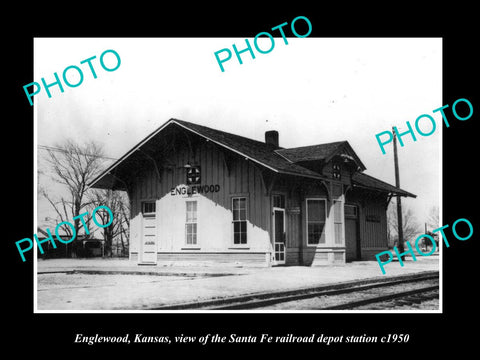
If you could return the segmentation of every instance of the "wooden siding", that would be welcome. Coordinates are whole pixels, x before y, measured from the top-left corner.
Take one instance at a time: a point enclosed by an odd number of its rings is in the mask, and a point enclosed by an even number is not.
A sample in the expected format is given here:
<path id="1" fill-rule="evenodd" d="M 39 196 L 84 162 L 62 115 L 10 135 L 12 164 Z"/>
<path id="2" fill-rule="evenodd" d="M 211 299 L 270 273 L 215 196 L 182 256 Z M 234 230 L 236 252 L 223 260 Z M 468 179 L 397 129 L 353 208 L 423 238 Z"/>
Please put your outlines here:
<path id="1" fill-rule="evenodd" d="M 351 170 L 346 166 L 342 163 L 338 163 L 340 164 L 340 172 L 341 178 L 338 180 L 333 178 L 333 170 L 332 161 L 329 161 L 323 166 L 322 171 L 322 175 L 323 175 L 332 180 L 346 185 L 350 185 L 351 183 Z"/>
<path id="2" fill-rule="evenodd" d="M 161 253 L 161 252 L 157 254 L 157 259 L 158 263 L 167 264 L 191 263 L 193 264 L 204 263 L 227 264 L 235 265 L 236 264 L 260 266 L 268 266 L 269 264 L 266 258 L 267 254 L 263 252 L 175 252 Z"/>
<path id="3" fill-rule="evenodd" d="M 301 247 L 299 247 L 299 260 L 302 265 L 311 266 L 345 262 L 344 227 L 344 222 L 341 218 L 335 225 L 334 216 L 334 201 L 340 201 L 343 205 L 343 185 L 339 182 L 326 183 L 326 187 L 318 182 L 313 182 L 304 188 L 302 195 L 301 208 L 302 213 L 300 217 L 301 237 Z M 321 198 L 326 200 L 327 210 L 327 216 L 325 226 L 325 244 L 313 245 L 307 245 L 307 230 L 306 217 L 307 213 L 306 208 L 306 199 L 314 199 Z M 343 218 L 343 210 L 336 214 Z M 336 235 L 335 231 L 336 227 L 340 232 L 340 236 Z"/>
<path id="4" fill-rule="evenodd" d="M 345 262 L 345 223 L 343 208 L 345 201 L 358 204 L 359 228 L 362 255 L 373 253 L 373 249 L 386 249 L 386 226 L 385 196 L 375 192 L 358 189 L 348 190 L 346 200 L 344 193 L 350 180 L 349 172 L 342 167 L 342 181 L 328 181 L 325 186 L 321 182 L 290 176 L 276 176 L 271 189 L 267 190 L 270 173 L 264 180 L 262 173 L 265 169 L 210 142 L 191 137 L 190 141 L 163 148 L 161 158 L 169 160 L 162 162 L 148 161 L 142 172 L 137 174 L 130 193 L 132 219 L 130 225 L 131 236 L 130 251 L 132 260 L 142 259 L 142 220 L 141 207 L 142 201 L 155 201 L 157 206 L 156 227 L 157 258 L 159 263 L 197 260 L 202 261 L 261 263 L 269 264 L 272 256 L 272 194 L 285 195 L 286 265 L 310 265 Z M 316 246 L 307 246 L 306 215 L 306 198 L 322 198 L 327 200 L 327 220 L 325 225 L 326 243 Z M 232 196 L 247 198 L 247 244 L 241 246 L 233 244 L 232 217 Z M 201 167 L 201 185 L 219 185 L 219 191 L 196 194 L 177 194 L 175 188 L 182 189 L 186 186 L 186 164 Z M 197 244 L 187 245 L 185 240 L 186 200 L 197 200 Z M 335 221 L 333 204 L 335 200 L 341 202 Z M 327 164 L 325 168 L 331 169 L 331 164 Z"/>
<path id="5" fill-rule="evenodd" d="M 195 141 L 191 147 L 182 146 L 168 154 L 168 163 L 163 167 L 159 166 L 159 177 L 153 163 L 136 177 L 131 194 L 131 251 L 137 253 L 141 252 L 141 201 L 155 201 L 157 205 L 157 251 L 162 252 L 188 251 L 192 247 L 207 251 L 238 251 L 239 246 L 233 244 L 232 223 L 232 196 L 241 196 L 247 198 L 247 245 L 241 246 L 245 252 L 260 252 L 264 254 L 271 251 L 270 238 L 268 233 L 271 224 L 270 201 L 265 192 L 260 171 L 256 165 L 242 158 L 229 156 L 228 163 L 230 169 L 229 173 L 223 150 L 211 142 L 203 141 Z M 201 185 L 219 185 L 219 191 L 200 194 L 177 194 L 176 187 L 182 188 L 186 186 L 186 169 L 184 165 L 188 163 L 194 166 L 200 166 L 201 176 Z M 197 200 L 197 246 L 185 246 L 185 202 L 187 201 Z"/>
<path id="6" fill-rule="evenodd" d="M 270 265 L 269 254 L 261 252 L 198 252 L 188 251 L 186 252 L 179 252 L 157 253 L 157 263 L 164 265 L 186 265 L 191 264 L 196 265 L 203 264 L 240 265 L 248 265 L 252 266 L 265 267 Z M 139 253 L 130 253 L 130 260 L 136 262 L 139 260 Z"/>
<path id="7" fill-rule="evenodd" d="M 361 248 L 361 259 L 371 259 L 371 254 L 380 251 L 386 250 L 388 247 L 387 237 L 386 200 L 386 195 L 370 191 L 355 189 L 347 192 L 347 202 L 358 204 L 358 210 L 359 232 Z"/>
<path id="8" fill-rule="evenodd" d="M 387 248 L 387 235 L 386 212 L 383 203 L 378 200 L 380 199 L 368 199 L 360 212 L 360 231 L 362 240 L 361 245 L 362 248 Z"/>

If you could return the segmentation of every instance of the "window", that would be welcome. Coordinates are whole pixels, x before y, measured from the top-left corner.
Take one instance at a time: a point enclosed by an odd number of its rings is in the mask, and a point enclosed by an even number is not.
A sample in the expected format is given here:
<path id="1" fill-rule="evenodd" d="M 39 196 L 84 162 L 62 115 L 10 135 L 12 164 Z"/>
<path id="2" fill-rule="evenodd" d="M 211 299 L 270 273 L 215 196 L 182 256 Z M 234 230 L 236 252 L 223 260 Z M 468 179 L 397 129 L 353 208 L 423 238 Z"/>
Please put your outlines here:
<path id="1" fill-rule="evenodd" d="M 345 204 L 344 209 L 345 218 L 357 218 L 358 216 L 358 209 L 356 205 L 346 205 Z"/>
<path id="2" fill-rule="evenodd" d="M 153 202 L 142 202 L 142 214 L 145 215 L 155 215 L 156 210 L 156 206 L 155 202 L 151 201 Z"/>
<path id="3" fill-rule="evenodd" d="M 343 244 L 343 218 L 342 214 L 343 202 L 340 200 L 333 200 L 334 220 L 334 227 L 335 245 L 339 245 Z"/>
<path id="4" fill-rule="evenodd" d="M 186 245 L 197 245 L 197 201 L 187 201 L 186 204 Z"/>
<path id="5" fill-rule="evenodd" d="M 280 208 L 285 208 L 285 199 L 284 195 L 273 195 L 273 207 Z"/>
<path id="6" fill-rule="evenodd" d="M 333 163 L 332 168 L 332 178 L 340 180 L 341 178 L 341 169 L 340 164 Z"/>
<path id="7" fill-rule="evenodd" d="M 325 244 L 325 234 L 326 212 L 326 199 L 307 199 L 307 244 L 310 245 Z"/>
<path id="8" fill-rule="evenodd" d="M 247 217 L 246 213 L 247 199 L 244 197 L 233 197 L 232 200 L 233 225 L 233 241 L 235 245 L 243 244 L 247 244 Z"/>

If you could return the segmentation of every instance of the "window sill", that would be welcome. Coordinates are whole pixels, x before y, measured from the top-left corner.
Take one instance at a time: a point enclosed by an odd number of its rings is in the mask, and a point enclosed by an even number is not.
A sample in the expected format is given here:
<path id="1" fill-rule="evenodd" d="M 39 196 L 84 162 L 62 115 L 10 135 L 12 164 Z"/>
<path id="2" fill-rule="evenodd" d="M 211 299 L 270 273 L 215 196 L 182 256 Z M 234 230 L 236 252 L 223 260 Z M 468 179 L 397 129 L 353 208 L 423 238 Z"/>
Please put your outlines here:
<path id="1" fill-rule="evenodd" d="M 250 250 L 250 247 L 245 245 L 241 246 L 243 245 L 237 245 L 239 246 L 233 245 L 228 248 L 228 250 Z"/>
<path id="2" fill-rule="evenodd" d="M 201 250 L 201 248 L 197 246 L 185 246 L 180 249 L 182 250 Z"/>
<path id="3" fill-rule="evenodd" d="M 323 244 L 315 245 L 311 244 L 313 245 L 307 245 L 308 248 L 328 249 L 331 250 L 339 250 L 344 249 L 347 247 L 344 245 L 337 244 L 333 245 Z"/>

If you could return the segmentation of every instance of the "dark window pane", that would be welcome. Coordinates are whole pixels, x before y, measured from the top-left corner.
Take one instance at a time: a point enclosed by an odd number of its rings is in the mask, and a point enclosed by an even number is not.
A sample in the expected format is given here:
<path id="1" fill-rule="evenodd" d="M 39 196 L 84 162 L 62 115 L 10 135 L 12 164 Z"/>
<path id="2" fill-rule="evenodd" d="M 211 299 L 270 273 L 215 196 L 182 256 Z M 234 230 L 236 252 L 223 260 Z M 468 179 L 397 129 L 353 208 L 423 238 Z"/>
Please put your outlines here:
<path id="1" fill-rule="evenodd" d="M 318 240 L 319 238 L 315 236 L 314 225 L 315 224 L 309 224 L 308 227 L 308 243 L 311 244 L 318 244 Z"/>
<path id="2" fill-rule="evenodd" d="M 240 244 L 240 233 L 234 233 L 234 244 Z"/>
<path id="3" fill-rule="evenodd" d="M 354 205 L 345 205 L 344 208 L 345 217 L 350 217 L 354 218 L 357 217 L 357 207 Z"/>
<path id="4" fill-rule="evenodd" d="M 239 220 L 246 220 L 246 211 L 247 210 L 243 209 L 241 211 L 240 209 L 239 216 Z"/>
<path id="5" fill-rule="evenodd" d="M 247 230 L 246 227 L 247 224 L 246 221 L 242 221 L 241 223 L 240 221 L 240 231 L 244 233 L 246 233 Z"/>
<path id="6" fill-rule="evenodd" d="M 242 232 L 240 235 L 241 235 L 241 242 L 242 244 L 246 244 L 247 242 L 247 234 Z"/>
<path id="7" fill-rule="evenodd" d="M 233 210 L 237 210 L 239 207 L 239 200 L 238 198 L 234 198 L 232 204 L 232 208 Z"/>
<path id="8" fill-rule="evenodd" d="M 239 205 L 240 209 L 245 209 L 246 207 L 246 198 L 240 198 L 239 201 Z"/>
<path id="9" fill-rule="evenodd" d="M 309 223 L 308 226 L 308 243 L 311 244 L 315 244 L 324 243 L 324 240 L 320 241 L 322 233 L 324 229 L 324 224 L 322 223 Z"/>
<path id="10" fill-rule="evenodd" d="M 285 208 L 285 199 L 284 195 L 274 195 L 273 198 L 273 206 L 276 207 L 281 208 Z"/>
<path id="11" fill-rule="evenodd" d="M 325 210 L 325 201 L 323 200 L 307 200 L 308 221 L 322 221 L 324 222 L 326 217 Z"/>

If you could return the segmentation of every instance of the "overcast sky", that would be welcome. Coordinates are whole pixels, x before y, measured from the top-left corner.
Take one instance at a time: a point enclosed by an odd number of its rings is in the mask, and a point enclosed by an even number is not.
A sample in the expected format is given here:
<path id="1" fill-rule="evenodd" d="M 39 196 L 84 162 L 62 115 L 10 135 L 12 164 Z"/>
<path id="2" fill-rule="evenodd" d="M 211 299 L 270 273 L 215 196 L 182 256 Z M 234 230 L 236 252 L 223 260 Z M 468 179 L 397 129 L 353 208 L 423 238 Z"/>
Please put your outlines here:
<path id="1" fill-rule="evenodd" d="M 399 159 L 402 188 L 417 195 L 416 199 L 408 199 L 403 203 L 413 209 L 420 224 L 424 222 L 430 207 L 440 205 L 441 116 L 431 112 L 442 105 L 442 41 L 438 38 L 288 38 L 288 46 L 279 38 L 275 38 L 275 47 L 269 54 L 260 54 L 254 49 L 256 58 L 252 59 L 248 52 L 242 54 L 243 64 L 239 64 L 235 57 L 224 63 L 225 72 L 221 72 L 214 55 L 215 51 L 235 45 L 242 50 L 245 46 L 245 38 L 58 38 L 36 38 L 34 44 L 34 80 L 40 83 L 43 76 L 48 84 L 54 81 L 54 71 L 61 77 L 66 66 L 75 65 L 83 69 L 84 79 L 80 87 L 70 88 L 64 85 L 64 94 L 55 86 L 51 88 L 52 98 L 48 98 L 44 90 L 35 96 L 37 145 L 54 146 L 66 138 L 73 138 L 79 142 L 93 140 L 103 144 L 106 155 L 115 158 L 120 157 L 167 120 L 173 117 L 263 141 L 265 130 L 276 129 L 280 134 L 280 146 L 288 148 L 344 140 L 348 141 L 367 168 L 366 173 L 394 185 L 393 147 L 386 146 L 387 154 L 383 156 L 374 135 L 395 126 L 406 131 L 406 120 L 413 124 L 420 114 L 431 114 L 437 121 L 437 131 L 429 137 L 417 136 L 417 141 L 404 137 L 405 147 L 399 147 Z M 115 72 L 104 71 L 99 62 L 100 55 L 107 49 L 114 49 L 121 56 L 121 65 Z M 98 78 L 94 80 L 88 66 L 79 62 L 96 55 L 93 64 Z M 39 200 L 39 219 L 49 206 Z M 110 53 L 104 58 L 110 67 L 115 65 L 115 58 Z M 71 82 L 75 82 L 74 70 L 68 73 Z M 269 40 L 259 46 L 266 50 L 269 46 Z M 426 131 L 431 128 L 426 123 L 421 127 Z M 46 153 L 38 149 L 38 156 Z"/>

